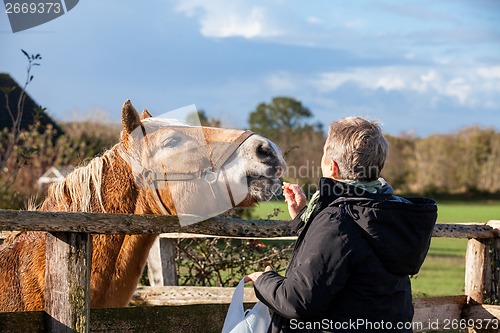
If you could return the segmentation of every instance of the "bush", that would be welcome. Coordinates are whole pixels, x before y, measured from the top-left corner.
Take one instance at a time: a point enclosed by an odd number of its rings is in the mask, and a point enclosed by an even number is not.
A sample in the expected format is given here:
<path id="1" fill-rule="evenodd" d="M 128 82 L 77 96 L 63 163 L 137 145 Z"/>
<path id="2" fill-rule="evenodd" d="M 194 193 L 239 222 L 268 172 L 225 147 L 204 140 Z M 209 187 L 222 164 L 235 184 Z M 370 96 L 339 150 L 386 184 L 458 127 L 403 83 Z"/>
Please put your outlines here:
<path id="1" fill-rule="evenodd" d="M 269 264 L 280 273 L 284 273 L 293 248 L 293 241 L 266 241 L 242 239 L 212 238 L 191 238 L 178 240 L 176 264 L 177 268 L 179 285 L 202 286 L 212 286 L 225 287 L 236 286 L 243 277 L 255 271 L 263 271 Z"/>

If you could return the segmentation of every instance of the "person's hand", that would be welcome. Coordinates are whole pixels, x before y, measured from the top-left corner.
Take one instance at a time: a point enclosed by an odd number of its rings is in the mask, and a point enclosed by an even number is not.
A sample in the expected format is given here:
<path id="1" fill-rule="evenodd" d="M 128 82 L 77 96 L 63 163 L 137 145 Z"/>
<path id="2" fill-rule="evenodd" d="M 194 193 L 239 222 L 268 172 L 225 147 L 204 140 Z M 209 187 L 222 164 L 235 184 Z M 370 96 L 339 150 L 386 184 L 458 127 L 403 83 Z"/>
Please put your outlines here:
<path id="1" fill-rule="evenodd" d="M 301 210 L 306 206 L 307 201 L 306 196 L 300 186 L 296 184 L 292 184 L 285 182 L 283 184 L 283 192 L 285 199 L 286 204 L 287 202 L 289 213 L 292 219 L 296 217 Z"/>
<path id="2" fill-rule="evenodd" d="M 253 284 L 264 272 L 254 272 L 244 277 L 244 283 L 250 282 Z M 268 266 L 265 268 L 265 272 L 272 271 L 274 269 L 270 266 Z"/>

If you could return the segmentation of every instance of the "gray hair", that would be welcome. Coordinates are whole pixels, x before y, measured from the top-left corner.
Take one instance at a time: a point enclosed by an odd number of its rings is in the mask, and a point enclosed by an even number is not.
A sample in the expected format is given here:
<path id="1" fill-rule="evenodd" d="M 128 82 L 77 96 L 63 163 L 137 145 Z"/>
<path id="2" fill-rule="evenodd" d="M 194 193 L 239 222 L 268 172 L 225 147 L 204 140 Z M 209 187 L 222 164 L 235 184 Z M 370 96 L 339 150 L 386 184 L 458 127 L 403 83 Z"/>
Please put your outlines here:
<path id="1" fill-rule="evenodd" d="M 334 122 L 330 124 L 328 135 L 325 145 L 325 157 L 336 162 L 339 168 L 339 177 L 342 179 L 347 179 L 359 181 L 369 181 L 376 180 L 380 175 L 381 170 L 384 166 L 388 152 L 388 142 L 384 137 L 378 122 L 367 120 L 361 117 L 347 117 Z"/>

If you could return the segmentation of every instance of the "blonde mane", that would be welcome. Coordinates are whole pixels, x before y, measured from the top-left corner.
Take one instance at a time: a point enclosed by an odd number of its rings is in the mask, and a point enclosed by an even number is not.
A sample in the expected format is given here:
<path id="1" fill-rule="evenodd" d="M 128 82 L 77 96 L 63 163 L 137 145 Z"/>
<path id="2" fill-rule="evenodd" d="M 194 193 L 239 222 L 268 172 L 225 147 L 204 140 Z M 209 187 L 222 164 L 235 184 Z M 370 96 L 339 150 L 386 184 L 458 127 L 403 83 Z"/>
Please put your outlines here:
<path id="1" fill-rule="evenodd" d="M 79 167 L 72 171 L 65 179 L 50 186 L 48 192 L 48 197 L 61 206 L 59 210 L 71 212 L 106 212 L 104 207 L 101 188 L 102 184 L 103 167 L 104 163 L 112 161 L 115 154 L 113 149 L 103 152 L 103 155 L 92 159 L 87 165 Z"/>

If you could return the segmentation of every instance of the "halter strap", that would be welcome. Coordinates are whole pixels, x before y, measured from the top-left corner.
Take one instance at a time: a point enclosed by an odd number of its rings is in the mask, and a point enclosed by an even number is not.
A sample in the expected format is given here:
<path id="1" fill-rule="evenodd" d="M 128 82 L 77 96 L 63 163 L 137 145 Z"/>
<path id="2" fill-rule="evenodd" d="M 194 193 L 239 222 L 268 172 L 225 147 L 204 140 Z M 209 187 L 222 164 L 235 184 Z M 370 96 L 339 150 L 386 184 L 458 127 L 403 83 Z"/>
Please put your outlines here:
<path id="1" fill-rule="evenodd" d="M 232 149 L 226 149 L 222 155 L 213 163 L 213 169 L 217 170 L 221 169 L 224 164 L 229 158 L 241 145 L 244 142 L 251 136 L 256 133 L 249 130 L 244 130 L 232 143 Z"/>

